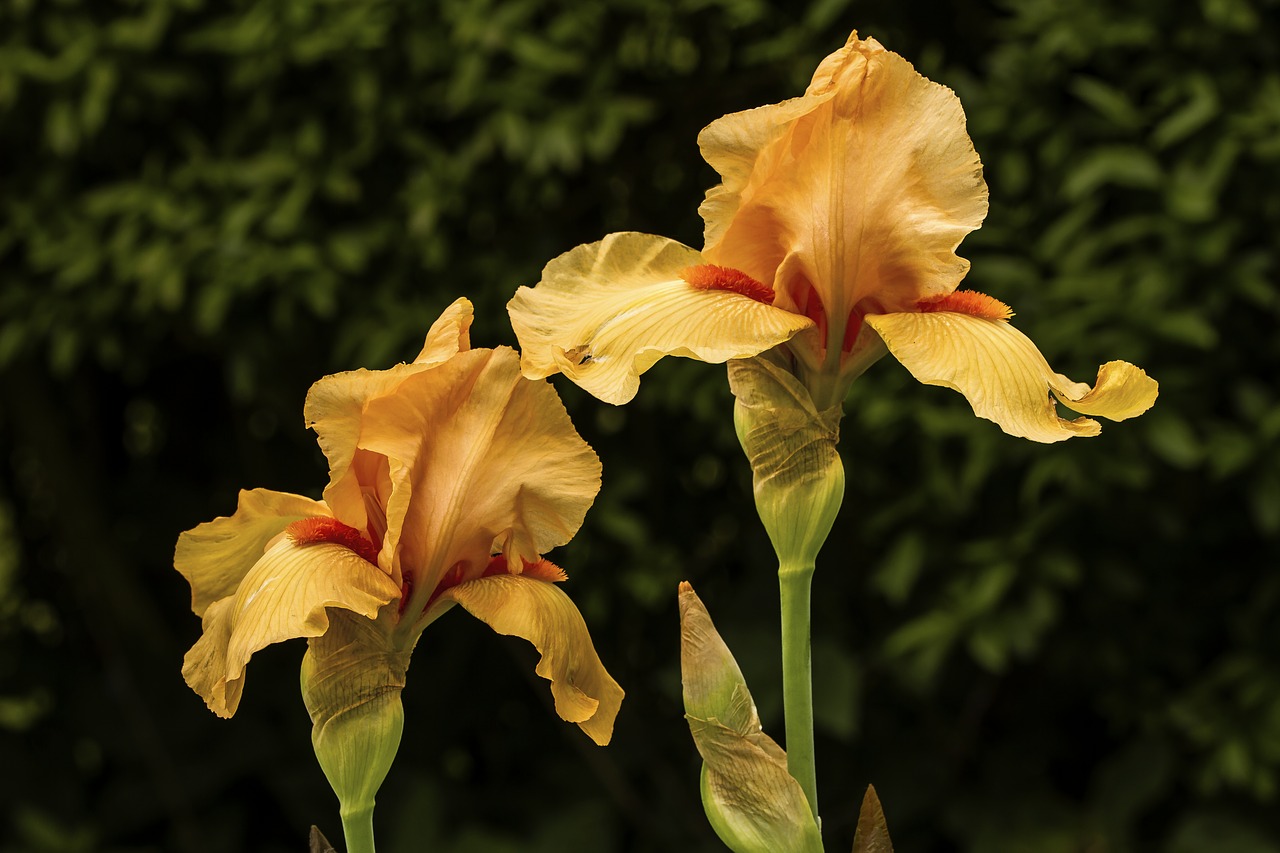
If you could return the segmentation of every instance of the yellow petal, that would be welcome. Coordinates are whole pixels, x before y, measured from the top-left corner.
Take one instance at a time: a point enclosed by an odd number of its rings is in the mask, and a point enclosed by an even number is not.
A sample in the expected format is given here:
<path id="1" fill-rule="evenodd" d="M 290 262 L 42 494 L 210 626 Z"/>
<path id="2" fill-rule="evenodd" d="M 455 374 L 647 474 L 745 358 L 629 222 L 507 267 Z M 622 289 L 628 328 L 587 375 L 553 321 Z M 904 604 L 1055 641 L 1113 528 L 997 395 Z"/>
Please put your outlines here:
<path id="1" fill-rule="evenodd" d="M 809 287 L 818 294 L 834 329 L 840 330 L 852 310 L 899 311 L 921 298 L 951 291 L 967 272 L 968 262 L 954 255 L 957 246 L 985 217 L 988 199 L 980 162 L 966 131 L 963 109 L 952 91 L 919 75 L 905 59 L 853 34 L 845 46 L 822 62 L 805 96 L 769 107 L 728 115 L 705 128 L 698 140 L 704 156 L 723 176 L 723 183 L 710 191 L 700 211 L 705 221 L 705 256 L 709 262 L 737 268 L 775 288 L 779 307 L 803 312 Z"/>
<path id="2" fill-rule="evenodd" d="M 247 573 L 262 556 L 266 545 L 292 522 L 305 517 L 330 515 L 328 507 L 323 503 L 296 495 L 263 489 L 240 491 L 235 514 L 201 524 L 179 536 L 174 557 L 174 566 L 192 585 L 192 610 L 202 617 L 212 603 L 233 593 Z"/>
<path id="3" fill-rule="evenodd" d="M 381 606 L 400 597 L 400 588 L 381 570 L 346 547 L 326 542 L 297 547 L 286 535 L 270 547 L 245 575 L 234 593 L 213 603 L 203 614 L 204 633 L 184 658 L 183 677 L 217 715 L 230 717 L 237 708 L 243 687 L 244 669 L 253 653 L 271 644 L 292 638 L 322 636 L 329 626 L 327 607 L 343 608 L 372 619 Z"/>
<path id="4" fill-rule="evenodd" d="M 605 669 L 594 649 L 585 623 L 573 602 L 555 584 L 519 575 L 502 574 L 466 582 L 445 592 L 441 598 L 451 598 L 500 634 L 518 636 L 530 641 L 542 655 L 535 672 L 550 681 L 556 710 L 562 719 L 576 723 L 599 745 L 608 744 L 624 692 Z"/>
<path id="5" fill-rule="evenodd" d="M 598 398 L 617 405 L 629 401 L 638 390 L 639 376 L 665 355 L 683 356 L 713 363 L 754 355 L 790 339 L 795 333 L 813 324 L 807 319 L 730 290 L 694 288 L 680 273 L 704 263 L 698 252 L 666 238 L 631 232 L 612 234 L 598 242 L 577 247 L 548 263 L 536 288 L 521 287 L 507 307 L 522 350 L 522 367 L 526 376 L 539 379 L 560 372 Z"/>
<path id="6" fill-rule="evenodd" d="M 1101 366 L 1093 389 L 1085 383 L 1077 383 L 1059 374 L 1052 374 L 1049 382 L 1051 390 L 1068 407 L 1083 414 L 1105 417 L 1114 421 L 1120 421 L 1140 415 L 1152 407 L 1158 393 L 1158 384 L 1141 369 L 1127 362 L 1111 361 Z"/>
<path id="7" fill-rule="evenodd" d="M 366 407 L 361 448 L 388 458 L 392 493 L 386 505 L 388 526 L 384 548 L 395 554 L 399 570 L 412 574 L 416 605 L 423 604 L 445 573 L 461 562 L 463 579 L 483 572 L 496 546 L 516 568 L 573 537 L 599 489 L 601 468 L 597 456 L 575 430 L 553 386 L 521 377 L 518 356 L 509 348 L 466 351 L 434 369 L 406 379 L 395 394 L 371 400 Z"/>
<path id="8" fill-rule="evenodd" d="M 470 349 L 469 331 L 473 321 L 473 305 L 465 298 L 460 298 L 445 309 L 429 330 L 421 351 L 413 363 L 433 366 L 444 362 L 456 354 Z"/>
<path id="9" fill-rule="evenodd" d="M 1097 388 L 1071 381 L 1054 372 L 1032 341 L 1005 321 L 951 312 L 868 315 L 865 322 L 879 334 L 892 353 L 920 382 L 952 388 L 965 395 L 978 416 L 994 421 L 1007 433 L 1047 444 L 1079 435 L 1090 436 L 1100 433 L 1100 425 L 1089 417 L 1068 421 L 1059 417 L 1050 389 L 1068 406 L 1088 414 L 1121 420 L 1143 413 L 1156 401 L 1158 384 L 1137 367 L 1124 362 L 1111 362 L 1100 368 Z"/>

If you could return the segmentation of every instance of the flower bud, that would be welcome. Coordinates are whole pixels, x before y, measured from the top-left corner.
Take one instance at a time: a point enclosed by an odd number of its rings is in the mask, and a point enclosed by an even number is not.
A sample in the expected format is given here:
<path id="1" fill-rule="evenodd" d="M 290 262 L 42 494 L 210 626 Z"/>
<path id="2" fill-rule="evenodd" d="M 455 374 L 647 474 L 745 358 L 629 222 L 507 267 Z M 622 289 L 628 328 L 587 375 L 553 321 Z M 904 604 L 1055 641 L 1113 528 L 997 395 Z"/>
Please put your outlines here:
<path id="1" fill-rule="evenodd" d="M 679 597 L 682 637 L 681 663 L 686 718 L 703 762 L 701 787 L 704 809 L 719 838 L 735 853 L 822 853 L 819 829 L 800 785 L 788 772 L 785 752 L 762 729 L 756 708 L 738 665 L 714 626 L 706 610 L 688 583 L 681 583 Z"/>

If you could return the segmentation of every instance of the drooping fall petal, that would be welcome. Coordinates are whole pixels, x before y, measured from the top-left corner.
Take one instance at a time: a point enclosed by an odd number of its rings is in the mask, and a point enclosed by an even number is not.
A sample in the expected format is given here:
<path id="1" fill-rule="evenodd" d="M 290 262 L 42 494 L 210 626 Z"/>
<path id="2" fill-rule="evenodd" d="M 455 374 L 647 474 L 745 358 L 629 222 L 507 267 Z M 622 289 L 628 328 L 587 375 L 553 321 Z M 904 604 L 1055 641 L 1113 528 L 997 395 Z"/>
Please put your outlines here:
<path id="1" fill-rule="evenodd" d="M 436 369 L 405 379 L 397 394 L 368 401 L 360 448 L 387 457 L 392 488 L 386 508 L 388 527 L 385 547 L 396 554 L 397 566 L 413 566 L 416 606 L 421 606 L 448 570 L 459 564 L 464 578 L 479 576 L 496 546 L 516 568 L 570 539 L 579 528 L 600 486 L 601 463 L 575 430 L 555 390 L 546 382 L 532 382 L 521 377 L 518 356 L 509 348 L 463 352 Z"/>
<path id="2" fill-rule="evenodd" d="M 174 557 L 175 568 L 188 580 L 192 589 L 192 609 L 202 617 L 211 604 L 234 593 L 247 573 L 262 558 L 265 546 L 291 523 L 305 517 L 330 515 L 325 504 L 301 496 L 264 489 L 240 490 L 235 514 L 201 524 L 179 536 Z"/>
<path id="3" fill-rule="evenodd" d="M 988 201 L 980 161 L 967 134 L 963 109 L 952 91 L 919 75 L 905 59 L 854 33 L 844 47 L 823 61 L 804 96 L 779 104 L 725 116 L 705 128 L 698 138 L 704 157 L 723 176 L 723 183 L 709 192 L 700 210 L 705 222 L 705 255 L 708 262 L 737 268 L 775 288 L 779 307 L 804 312 L 804 297 L 811 287 L 837 329 L 860 302 L 874 300 L 882 311 L 896 311 L 924 297 L 952 291 L 968 270 L 968 262 L 954 255 L 958 245 L 985 217 Z"/>
<path id="4" fill-rule="evenodd" d="M 203 615 L 204 633 L 184 658 L 183 677 L 217 715 L 230 718 L 237 708 L 243 686 L 244 669 L 253 653 L 267 646 L 290 638 L 322 636 L 330 625 L 326 607 L 343 608 L 372 619 L 381 606 L 401 596 L 399 588 L 386 573 L 344 546 L 326 542 L 297 546 L 286 535 L 271 546 L 244 576 L 234 594 L 213 602 Z"/>
<path id="5" fill-rule="evenodd" d="M 952 388 L 965 396 L 978 416 L 996 422 L 1006 433 L 1049 444 L 1075 436 L 1096 436 L 1102 427 L 1090 418 L 1060 419 L 1050 390 L 1067 406 L 1087 414 L 1122 420 L 1141 414 L 1151 407 L 1158 393 L 1158 384 L 1139 368 L 1125 362 L 1113 361 L 1101 367 L 1096 387 L 1071 381 L 1054 372 L 1032 341 L 1004 320 L 946 312 L 869 315 L 864 319 L 882 338 L 890 351 L 920 382 Z"/>
<path id="6" fill-rule="evenodd" d="M 337 517 L 363 530 L 367 522 L 365 494 L 374 487 L 368 482 L 363 482 L 355 461 L 365 405 L 371 400 L 393 394 L 404 380 L 445 362 L 455 354 L 469 349 L 469 334 L 473 313 L 472 304 L 463 297 L 447 307 L 428 332 L 422 349 L 414 363 L 398 365 L 386 370 L 359 369 L 327 376 L 316 382 L 309 390 L 304 407 L 305 424 L 316 431 L 319 443 L 330 465 L 330 481 L 325 490 L 325 499 Z"/>
<path id="7" fill-rule="evenodd" d="M 679 596 L 681 627 L 681 667 L 686 718 L 703 762 L 702 795 L 707 816 L 722 841 L 737 853 L 820 853 L 822 845 L 818 827 L 801 786 L 788 772 L 785 752 L 762 730 L 756 707 L 735 659 L 715 628 L 708 613 L 690 585 L 681 582 Z"/>
<path id="8" fill-rule="evenodd" d="M 638 389 L 639 377 L 665 355 L 683 356 L 714 363 L 750 356 L 788 340 L 797 332 L 812 325 L 809 320 L 713 282 L 690 283 L 682 274 L 705 263 L 698 252 L 668 238 L 636 233 L 616 233 L 596 243 L 579 246 L 548 263 L 536 288 L 521 287 L 507 307 L 522 350 L 522 368 L 526 377 L 539 379 L 560 372 L 601 400 L 619 405 L 630 400 Z"/>
<path id="9" fill-rule="evenodd" d="M 531 642 L 542 656 L 536 668 L 537 675 L 550 680 L 557 713 L 567 721 L 576 723 L 599 745 L 608 744 L 624 692 L 605 669 L 594 649 L 585 623 L 573 602 L 553 583 L 518 575 L 500 574 L 467 582 L 446 591 L 441 598 L 450 598 L 501 634 L 519 636 Z"/>

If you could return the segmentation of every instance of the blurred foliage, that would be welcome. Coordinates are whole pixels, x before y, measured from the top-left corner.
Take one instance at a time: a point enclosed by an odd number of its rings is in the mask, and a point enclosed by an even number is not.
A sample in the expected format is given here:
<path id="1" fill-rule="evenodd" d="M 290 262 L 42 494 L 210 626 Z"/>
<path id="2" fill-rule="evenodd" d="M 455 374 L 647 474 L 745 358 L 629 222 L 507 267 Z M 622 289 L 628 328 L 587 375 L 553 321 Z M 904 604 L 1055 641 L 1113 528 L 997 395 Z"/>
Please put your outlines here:
<path id="1" fill-rule="evenodd" d="M 513 343 L 502 305 L 554 255 L 613 230 L 648 230 L 700 244 L 697 204 L 716 176 L 697 156 L 696 131 L 719 115 L 797 95 L 816 63 L 856 26 L 959 92 L 991 189 L 991 215 L 960 251 L 974 263 L 967 285 L 1006 300 L 1058 370 L 1081 379 L 1112 357 L 1140 363 L 1162 382 L 1156 409 L 1093 438 L 1046 447 L 1007 438 L 950 391 L 920 386 L 888 360 L 854 387 L 842 435 L 850 492 L 817 574 L 814 660 L 824 829 L 833 850 L 850 845 L 861 792 L 874 780 L 898 850 L 1280 852 L 1280 575 L 1280 289 L 1280 4 L 1273 0 L 961 0 L 957 3 L 569 0 L 110 0 L 0 0 L 0 738 L 0 851 L 303 850 L 311 823 L 337 836 L 336 806 L 311 755 L 297 684 L 300 643 L 257 655 L 235 720 L 217 721 L 179 678 L 180 658 L 199 630 L 171 558 L 176 532 L 233 509 L 236 488 L 262 486 L 319 495 L 325 466 L 300 414 L 306 387 L 323 373 L 407 359 L 440 309 L 461 294 L 477 303 L 476 344 Z M 629 692 L 613 745 L 600 751 L 553 716 L 530 649 L 458 615 L 427 632 L 409 677 L 405 744 L 378 804 L 387 851 L 717 850 L 697 799 L 697 759 L 681 716 L 675 586 L 691 579 L 742 665 L 769 732 L 781 735 L 775 581 L 767 541 L 751 511 L 749 475 L 733 436 L 723 369 L 664 361 L 627 409 L 606 408 L 561 384 L 575 422 L 605 461 L 604 489 L 581 537 L 557 554 L 606 662 Z"/>

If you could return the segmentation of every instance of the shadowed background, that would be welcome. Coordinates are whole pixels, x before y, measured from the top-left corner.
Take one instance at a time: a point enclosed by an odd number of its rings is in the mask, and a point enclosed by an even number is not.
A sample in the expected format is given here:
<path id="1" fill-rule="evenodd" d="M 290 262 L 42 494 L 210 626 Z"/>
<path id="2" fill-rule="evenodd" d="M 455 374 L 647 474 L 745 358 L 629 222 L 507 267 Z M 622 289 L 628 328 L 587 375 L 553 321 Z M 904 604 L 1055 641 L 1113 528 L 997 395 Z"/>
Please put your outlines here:
<path id="1" fill-rule="evenodd" d="M 876 783 L 899 851 L 1257 853 L 1280 852 L 1280 575 L 1280 292 L 1280 6 L 1273 0 L 766 3 L 762 0 L 438 0 L 113 0 L 0 0 L 0 808 L 0 851 L 304 851 L 310 823 L 340 838 L 335 802 L 313 758 L 297 682 L 301 640 L 255 655 L 237 717 L 219 721 L 181 681 L 180 661 L 200 632 L 185 582 L 170 566 L 177 533 L 233 509 L 237 488 L 265 487 L 319 496 L 327 467 L 301 416 L 307 386 L 326 373 L 411 359 L 437 312 L 463 294 L 477 305 L 476 346 L 514 344 L 503 304 L 554 255 L 613 230 L 655 231 L 700 246 L 699 200 L 717 176 L 697 155 L 696 132 L 719 115 L 799 95 L 817 62 L 857 27 L 960 94 L 991 191 L 990 216 L 959 250 L 974 263 L 966 284 L 1009 303 L 1056 369 L 1081 380 L 1110 358 L 1139 363 L 1162 383 L 1156 408 L 1097 437 L 1044 447 L 1003 435 L 953 392 L 918 385 L 889 358 L 856 383 L 841 436 L 849 493 L 815 576 L 814 655 L 820 797 L 829 850 L 848 850 L 861 790 Z M 773 554 L 753 511 L 723 368 L 668 359 L 652 371 L 633 405 L 609 408 L 557 379 L 578 428 L 604 460 L 604 489 L 575 542 L 553 553 L 610 669 L 628 692 L 611 747 L 600 749 L 554 715 L 531 648 L 455 611 L 423 635 L 408 676 L 405 743 L 378 800 L 379 848 L 389 852 L 719 850 L 697 800 L 698 760 L 681 715 L 675 585 L 692 580 L 744 668 L 769 732 L 782 739 Z"/>

